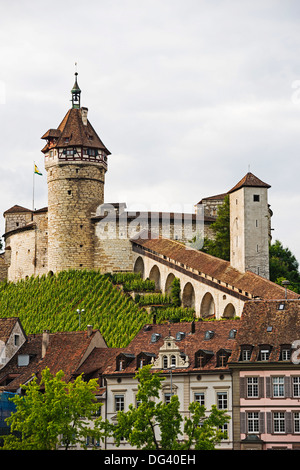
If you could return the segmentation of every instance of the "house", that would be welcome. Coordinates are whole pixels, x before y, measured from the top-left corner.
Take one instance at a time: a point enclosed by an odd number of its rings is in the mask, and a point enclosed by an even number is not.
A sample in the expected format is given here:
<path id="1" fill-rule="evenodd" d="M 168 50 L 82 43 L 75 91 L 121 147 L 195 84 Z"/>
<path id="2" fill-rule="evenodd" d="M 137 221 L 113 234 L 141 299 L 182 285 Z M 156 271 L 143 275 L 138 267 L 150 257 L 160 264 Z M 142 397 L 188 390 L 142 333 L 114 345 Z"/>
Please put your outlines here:
<path id="1" fill-rule="evenodd" d="M 199 401 L 209 411 L 212 405 L 225 410 L 232 419 L 232 385 L 231 376 L 227 363 L 235 342 L 235 336 L 240 324 L 239 320 L 185 322 L 174 324 L 153 324 L 145 325 L 127 347 L 117 352 L 103 372 L 103 377 L 106 382 L 106 416 L 111 422 L 116 423 L 117 411 L 128 410 L 129 404 L 136 404 L 136 396 L 138 389 L 138 383 L 134 377 L 139 368 L 147 364 L 152 364 L 152 370 L 160 372 L 165 378 L 162 387 L 160 399 L 164 402 L 168 403 L 172 394 L 177 394 L 180 402 L 180 411 L 183 417 L 188 416 L 188 406 L 193 401 Z M 220 448 L 225 449 L 232 449 L 233 433 L 231 419 L 227 426 L 228 438 L 221 443 Z M 107 442 L 107 449 L 114 449 L 114 443 L 110 438 Z M 125 449 L 130 446 L 124 441 L 120 447 Z"/>
<path id="2" fill-rule="evenodd" d="M 80 375 L 78 371 L 80 367 L 92 352 L 94 348 L 107 348 L 106 344 L 102 336 L 98 330 L 94 330 L 89 325 L 87 331 L 64 332 L 52 333 L 45 331 L 41 334 L 34 334 L 28 335 L 26 340 L 16 353 L 10 360 L 0 371 L 0 390 L 20 393 L 21 389 L 21 385 L 28 383 L 34 375 L 39 380 L 43 369 L 48 368 L 54 376 L 60 369 L 65 373 L 64 380 L 67 382 Z"/>
<path id="3" fill-rule="evenodd" d="M 300 330 L 300 300 L 286 300 L 252 301 L 245 304 L 234 347 L 228 362 L 229 369 L 232 373 L 233 386 L 233 448 L 238 450 L 251 449 L 267 450 L 272 449 L 300 449 Z"/>
<path id="4" fill-rule="evenodd" d="M 4 366 L 14 355 L 26 340 L 26 335 L 21 324 L 20 320 L 16 317 L 9 318 L 0 318 L 0 371 Z"/>

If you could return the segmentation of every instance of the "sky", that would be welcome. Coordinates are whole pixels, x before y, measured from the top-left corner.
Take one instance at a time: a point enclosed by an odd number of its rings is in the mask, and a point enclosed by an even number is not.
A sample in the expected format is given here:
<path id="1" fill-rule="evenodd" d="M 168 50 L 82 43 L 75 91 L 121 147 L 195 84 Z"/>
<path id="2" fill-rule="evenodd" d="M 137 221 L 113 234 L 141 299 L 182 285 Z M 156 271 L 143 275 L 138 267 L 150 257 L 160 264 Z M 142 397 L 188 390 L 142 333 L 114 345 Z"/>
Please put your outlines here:
<path id="1" fill-rule="evenodd" d="M 194 205 L 203 198 L 229 191 L 249 170 L 270 186 L 269 201 L 272 211 L 272 237 L 281 241 L 300 260 L 299 219 L 300 193 L 299 181 L 300 167 L 300 0 L 84 0 L 36 1 L 0 0 L 0 234 L 4 233 L 3 212 L 16 204 L 31 209 L 33 204 L 36 209 L 47 206 L 47 180 L 41 150 L 45 142 L 39 138 L 50 128 L 57 128 L 69 109 L 76 62 L 82 105 L 88 108 L 88 118 L 105 145 L 111 152 L 105 187 L 105 202 L 125 202 L 130 210 L 194 211 Z M 43 176 L 33 176 L 33 161 L 37 165 Z"/>

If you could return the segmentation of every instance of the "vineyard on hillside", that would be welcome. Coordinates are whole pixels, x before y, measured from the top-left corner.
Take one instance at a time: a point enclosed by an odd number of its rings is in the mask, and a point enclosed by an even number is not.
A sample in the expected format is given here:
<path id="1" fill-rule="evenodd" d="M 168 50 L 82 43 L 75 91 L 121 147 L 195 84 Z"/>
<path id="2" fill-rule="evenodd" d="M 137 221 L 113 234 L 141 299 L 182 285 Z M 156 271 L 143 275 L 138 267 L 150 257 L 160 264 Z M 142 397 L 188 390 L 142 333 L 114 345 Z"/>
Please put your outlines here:
<path id="1" fill-rule="evenodd" d="M 85 330 L 88 324 L 92 325 L 94 329 L 99 329 L 109 347 L 125 347 L 145 324 L 152 322 L 152 316 L 144 309 L 142 304 L 136 303 L 126 292 L 134 289 L 155 296 L 154 290 L 155 286 L 153 282 L 148 280 L 143 281 L 137 274 L 132 273 L 112 275 L 107 275 L 94 271 L 81 271 L 71 270 L 52 275 L 31 278 L 14 283 L 0 282 L 0 307 L 1 317 L 19 317 L 26 334 L 40 333 L 46 329 L 51 332 Z M 157 322 L 169 320 L 174 321 L 193 319 L 193 312 L 186 309 L 172 307 L 166 303 L 165 308 L 157 308 L 156 312 Z M 84 310 L 79 316 L 77 309 Z M 156 299 L 152 297 L 151 304 Z"/>

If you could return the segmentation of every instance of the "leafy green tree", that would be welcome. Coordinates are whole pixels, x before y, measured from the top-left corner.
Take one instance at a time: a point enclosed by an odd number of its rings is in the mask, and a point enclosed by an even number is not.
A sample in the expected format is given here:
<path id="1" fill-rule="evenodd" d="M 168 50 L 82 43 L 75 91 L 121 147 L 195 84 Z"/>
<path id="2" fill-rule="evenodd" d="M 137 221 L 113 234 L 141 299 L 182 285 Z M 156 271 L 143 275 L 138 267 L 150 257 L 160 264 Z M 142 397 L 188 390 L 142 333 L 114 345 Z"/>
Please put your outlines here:
<path id="1" fill-rule="evenodd" d="M 180 282 L 179 278 L 176 278 L 176 276 L 172 282 L 171 291 L 171 295 L 172 303 L 174 307 L 180 307 L 181 305 L 181 300 L 180 295 L 181 293 Z"/>
<path id="2" fill-rule="evenodd" d="M 219 428 L 230 420 L 223 410 L 219 410 L 214 406 L 207 418 L 205 407 L 196 402 L 190 404 L 189 410 L 192 417 L 183 419 L 179 410 L 180 406 L 178 395 L 173 395 L 169 404 L 158 401 L 162 383 L 164 379 L 158 372 L 151 373 L 151 364 L 140 369 L 135 377 L 139 382 L 137 396 L 138 408 L 130 403 L 128 412 L 120 411 L 117 415 L 117 423 L 115 427 L 114 438 L 118 447 L 122 439 L 126 439 L 131 445 L 139 449 L 154 450 L 188 450 L 192 448 L 199 449 L 214 449 L 216 444 L 226 435 Z M 183 429 L 188 438 L 182 438 L 181 426 L 184 420 Z"/>
<path id="3" fill-rule="evenodd" d="M 282 244 L 279 240 L 276 240 L 274 244 L 271 244 L 269 249 L 270 263 L 270 280 L 279 284 L 281 284 L 283 280 L 289 280 L 290 282 L 289 289 L 294 291 L 300 294 L 300 283 L 299 264 L 296 258 L 288 248 L 284 248 Z"/>
<path id="4" fill-rule="evenodd" d="M 226 195 L 223 203 L 218 209 L 216 221 L 212 223 L 210 227 L 214 235 L 214 239 L 209 239 L 205 237 L 203 246 L 201 250 L 202 251 L 222 259 L 229 261 L 230 259 L 230 210 L 229 197 L 230 196 Z"/>
<path id="5" fill-rule="evenodd" d="M 97 380 L 93 379 L 88 382 L 84 382 L 81 375 L 72 382 L 67 383 L 63 380 L 64 374 L 61 370 L 54 377 L 47 368 L 42 371 L 41 381 L 39 385 L 36 378 L 22 387 L 26 392 L 24 396 L 17 395 L 12 399 L 16 406 L 16 410 L 6 421 L 10 426 L 11 434 L 4 437 L 4 444 L 2 449 L 7 450 L 54 450 L 61 444 L 66 449 L 78 443 L 84 449 L 87 436 L 93 437 L 97 440 L 102 440 L 109 431 L 109 424 L 102 421 L 101 417 L 94 418 L 101 405 L 95 401 L 95 393 L 97 386 Z M 93 424 L 91 429 L 92 420 Z"/>

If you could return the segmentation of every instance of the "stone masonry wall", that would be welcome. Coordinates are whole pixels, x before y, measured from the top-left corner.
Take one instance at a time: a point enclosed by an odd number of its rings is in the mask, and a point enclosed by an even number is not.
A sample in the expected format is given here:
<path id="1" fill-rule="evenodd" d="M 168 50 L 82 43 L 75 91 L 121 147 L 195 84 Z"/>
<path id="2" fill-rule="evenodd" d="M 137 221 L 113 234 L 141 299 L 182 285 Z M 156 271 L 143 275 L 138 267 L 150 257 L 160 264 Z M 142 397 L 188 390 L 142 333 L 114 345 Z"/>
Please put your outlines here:
<path id="1" fill-rule="evenodd" d="M 104 178 L 105 170 L 99 166 L 81 162 L 75 163 L 59 164 L 47 168 L 48 176 L 48 270 L 55 272 L 70 269 L 94 269 L 94 246 L 93 227 L 91 221 L 91 216 L 95 211 L 98 205 L 103 203 L 104 191 Z"/>

